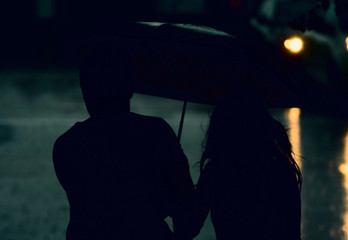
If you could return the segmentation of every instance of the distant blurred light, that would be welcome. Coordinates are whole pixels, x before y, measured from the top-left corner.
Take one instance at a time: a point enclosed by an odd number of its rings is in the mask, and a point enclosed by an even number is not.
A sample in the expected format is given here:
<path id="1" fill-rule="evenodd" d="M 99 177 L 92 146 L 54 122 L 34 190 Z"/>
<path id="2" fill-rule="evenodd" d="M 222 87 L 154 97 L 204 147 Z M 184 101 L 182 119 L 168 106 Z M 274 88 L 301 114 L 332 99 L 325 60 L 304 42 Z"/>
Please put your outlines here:
<path id="1" fill-rule="evenodd" d="M 338 169 L 341 173 L 343 176 L 343 185 L 346 193 L 345 198 L 345 202 L 346 208 L 348 205 L 348 194 L 347 196 L 348 190 L 348 135 L 347 133 L 344 139 L 344 142 L 343 161 L 338 167 Z M 343 218 L 343 224 L 342 229 L 344 233 L 345 237 L 345 239 L 348 239 L 348 212 L 346 209 Z M 346 37 L 346 41 L 347 43 L 347 39 Z"/>
<path id="2" fill-rule="evenodd" d="M 348 38 L 347 36 L 345 40 L 346 44 L 346 48 L 348 52 Z"/>
<path id="3" fill-rule="evenodd" d="M 294 38 L 287 39 L 284 41 L 284 45 L 286 49 L 287 49 L 293 53 L 299 53 L 303 48 L 303 40 L 301 38 L 297 37 L 292 37 Z"/>

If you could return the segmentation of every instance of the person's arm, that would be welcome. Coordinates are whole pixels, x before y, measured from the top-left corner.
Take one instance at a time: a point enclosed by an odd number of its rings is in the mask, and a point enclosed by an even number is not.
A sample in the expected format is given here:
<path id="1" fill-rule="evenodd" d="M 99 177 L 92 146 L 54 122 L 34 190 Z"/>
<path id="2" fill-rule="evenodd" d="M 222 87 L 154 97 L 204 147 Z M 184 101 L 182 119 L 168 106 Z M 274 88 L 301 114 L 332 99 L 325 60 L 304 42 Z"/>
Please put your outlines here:
<path id="1" fill-rule="evenodd" d="M 163 167 L 166 184 L 174 204 L 170 214 L 173 222 L 174 234 L 176 239 L 190 239 L 188 225 L 189 225 L 192 213 L 192 205 L 194 200 L 195 190 L 193 182 L 190 173 L 188 160 L 183 151 L 174 132 L 168 124 L 163 120 L 161 120 L 160 124 L 159 146 L 161 154 L 161 164 Z"/>
<path id="2" fill-rule="evenodd" d="M 211 208 L 211 200 L 213 192 L 213 172 L 214 170 L 210 164 L 207 165 L 200 177 L 195 190 L 189 171 L 188 160 L 186 164 L 182 163 L 178 163 L 172 164 L 167 173 L 167 178 L 168 184 L 173 195 L 181 207 L 180 211 L 178 211 L 172 216 L 173 220 L 175 239 L 182 240 L 190 240 L 197 236 L 202 228 Z"/>
<path id="3" fill-rule="evenodd" d="M 186 207 L 191 206 L 193 201 L 195 192 L 193 182 L 190 174 L 188 160 L 185 161 L 172 163 L 168 166 L 166 174 L 167 180 L 168 185 L 171 192 L 177 202 Z"/>
<path id="4" fill-rule="evenodd" d="M 170 192 L 174 199 L 177 203 L 178 207 L 172 215 L 173 224 L 175 239 L 188 240 L 193 238 L 191 235 L 189 225 L 191 222 L 193 206 L 194 197 L 195 191 L 189 169 L 189 165 L 187 159 L 183 153 L 183 157 L 185 157 L 186 161 L 175 162 L 169 165 L 166 174 L 166 179 Z"/>
<path id="5" fill-rule="evenodd" d="M 196 186 L 195 197 L 193 204 L 191 221 L 190 225 L 190 231 L 192 236 L 194 237 L 198 235 L 200 231 L 203 226 L 208 215 L 211 207 L 211 199 L 213 196 L 213 187 L 212 170 L 210 165 L 209 167 L 209 163 L 205 168 L 200 177 Z"/>

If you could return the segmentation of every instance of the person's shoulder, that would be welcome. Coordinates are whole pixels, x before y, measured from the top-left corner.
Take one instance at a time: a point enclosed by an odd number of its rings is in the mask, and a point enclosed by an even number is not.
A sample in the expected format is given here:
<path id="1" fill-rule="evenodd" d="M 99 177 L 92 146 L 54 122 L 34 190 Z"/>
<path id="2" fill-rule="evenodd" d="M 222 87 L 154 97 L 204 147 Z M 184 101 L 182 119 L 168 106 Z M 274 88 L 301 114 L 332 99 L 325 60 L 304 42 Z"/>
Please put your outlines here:
<path id="1" fill-rule="evenodd" d="M 83 122 L 76 122 L 76 123 L 61 135 L 57 138 L 54 145 L 55 145 L 56 148 L 59 145 L 64 145 L 64 143 L 70 144 L 67 142 L 70 142 L 74 137 L 77 133 L 78 132 L 80 132 L 80 129 L 87 123 Z"/>
<path id="2" fill-rule="evenodd" d="M 131 112 L 129 113 L 132 118 L 141 119 L 151 121 L 157 121 L 162 119 L 163 118 L 153 116 L 145 115 L 133 112 Z"/>
<path id="3" fill-rule="evenodd" d="M 150 131 L 164 142 L 169 141 L 163 139 L 172 139 L 176 138 L 176 135 L 173 130 L 169 123 L 167 121 L 160 117 L 149 116 L 137 114 L 133 115 L 137 118 L 142 119 L 141 124 L 138 124 L 144 127 L 146 127 Z"/>
<path id="4" fill-rule="evenodd" d="M 159 127 L 164 126 L 169 126 L 169 125 L 163 118 L 152 116 L 144 115 L 136 113 L 131 113 L 131 116 L 136 119 L 138 119 L 145 122 L 151 123 Z"/>

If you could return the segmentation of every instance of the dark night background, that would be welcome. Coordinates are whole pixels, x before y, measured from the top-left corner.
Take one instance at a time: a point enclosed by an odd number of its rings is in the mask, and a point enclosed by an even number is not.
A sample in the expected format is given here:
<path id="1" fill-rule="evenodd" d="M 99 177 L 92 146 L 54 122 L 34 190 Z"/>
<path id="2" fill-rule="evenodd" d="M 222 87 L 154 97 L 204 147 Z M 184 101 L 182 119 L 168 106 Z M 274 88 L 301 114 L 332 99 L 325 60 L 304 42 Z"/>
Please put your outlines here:
<path id="1" fill-rule="evenodd" d="M 81 95 L 76 64 L 76 35 L 94 26 L 107 23 L 111 26 L 124 21 L 151 21 L 201 24 L 222 30 L 244 39 L 255 54 L 262 57 L 264 65 L 269 68 L 284 86 L 294 93 L 293 97 L 301 100 L 299 105 L 269 110 L 272 114 L 289 128 L 290 137 L 296 154 L 305 158 L 298 157 L 304 176 L 304 185 L 302 194 L 303 210 L 303 240 L 313 240 L 348 239 L 348 133 L 348 67 L 348 53 L 345 40 L 348 35 L 348 3 L 343 0 L 159 0 L 141 1 L 83 0 L 13 0 L 0 2 L 0 207 L 0 239 L 6 240 L 63 239 L 69 211 L 66 197 L 55 176 L 52 163 L 51 153 L 54 140 L 76 122 L 88 117 Z M 212 106 L 189 103 L 182 138 L 182 146 L 190 161 L 194 182 L 198 177 L 199 171 L 194 166 L 201 154 L 201 144 Z M 132 111 L 162 117 L 177 131 L 183 102 L 137 94 L 132 98 Z M 301 36 L 304 41 L 304 50 L 298 54 L 289 53 L 283 46 L 283 40 L 294 35 Z M 208 220 L 197 240 L 215 239 L 212 224 Z"/>

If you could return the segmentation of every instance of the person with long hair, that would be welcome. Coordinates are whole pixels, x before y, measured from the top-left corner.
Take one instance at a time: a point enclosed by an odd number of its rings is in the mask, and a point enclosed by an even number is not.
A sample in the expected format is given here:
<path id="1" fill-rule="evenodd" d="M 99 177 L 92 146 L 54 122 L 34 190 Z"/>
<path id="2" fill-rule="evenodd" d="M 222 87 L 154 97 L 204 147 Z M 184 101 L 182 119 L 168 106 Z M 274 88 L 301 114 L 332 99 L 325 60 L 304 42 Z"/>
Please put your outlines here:
<path id="1" fill-rule="evenodd" d="M 196 187 L 196 200 L 194 208 L 192 232 L 194 236 L 198 234 L 210 210 L 217 240 L 234 239 L 239 240 L 243 239 L 248 240 L 261 239 L 274 240 L 301 240 L 301 204 L 300 193 L 302 182 L 301 171 L 294 158 L 291 145 L 286 130 L 282 124 L 271 117 L 267 110 L 256 101 L 252 101 L 248 98 L 238 97 L 229 97 L 216 106 L 211 118 L 205 141 L 205 148 L 200 163 L 201 176 Z"/>

